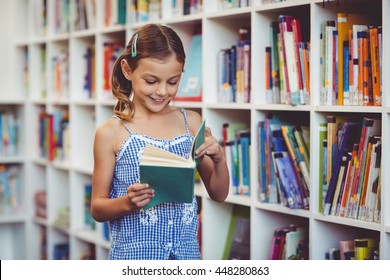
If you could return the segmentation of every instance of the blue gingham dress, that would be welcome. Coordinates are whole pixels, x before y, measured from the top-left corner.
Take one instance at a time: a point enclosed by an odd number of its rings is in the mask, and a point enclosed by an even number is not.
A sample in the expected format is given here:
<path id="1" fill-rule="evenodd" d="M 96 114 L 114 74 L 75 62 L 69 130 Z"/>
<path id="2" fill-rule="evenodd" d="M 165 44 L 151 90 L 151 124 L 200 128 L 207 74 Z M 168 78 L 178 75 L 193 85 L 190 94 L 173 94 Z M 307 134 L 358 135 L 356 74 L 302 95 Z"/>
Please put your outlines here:
<path id="1" fill-rule="evenodd" d="M 197 238 L 198 222 L 196 197 L 192 203 L 166 203 L 160 204 L 146 210 L 141 209 L 130 213 L 117 220 L 110 222 L 112 244 L 109 253 L 109 259 L 142 259 L 146 260 L 157 259 L 200 259 L 200 252 Z M 193 139 L 188 126 L 185 109 L 181 108 L 187 132 L 170 140 L 153 138 L 133 132 L 124 124 L 130 135 L 123 143 L 116 156 L 116 161 L 110 193 L 110 197 L 114 198 L 126 195 L 128 186 L 140 181 L 139 166 L 140 157 L 146 144 L 149 143 L 184 157 L 188 158 Z"/>

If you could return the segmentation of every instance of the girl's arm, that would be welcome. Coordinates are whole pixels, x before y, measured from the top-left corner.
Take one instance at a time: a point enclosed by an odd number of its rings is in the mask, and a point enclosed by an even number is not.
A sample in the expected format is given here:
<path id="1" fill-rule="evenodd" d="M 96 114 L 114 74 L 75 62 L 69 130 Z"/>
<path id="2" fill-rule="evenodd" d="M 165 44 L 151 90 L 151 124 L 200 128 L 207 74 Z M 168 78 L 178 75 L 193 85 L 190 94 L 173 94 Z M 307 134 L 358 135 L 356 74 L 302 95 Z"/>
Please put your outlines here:
<path id="1" fill-rule="evenodd" d="M 148 203 L 153 195 L 153 190 L 149 189 L 147 185 L 138 183 L 128 187 L 128 193 L 124 196 L 112 199 L 109 196 L 110 189 L 115 166 L 115 145 L 119 133 L 115 128 L 118 124 L 117 120 L 113 119 L 104 124 L 96 130 L 94 144 L 94 166 L 92 180 L 91 214 L 96 221 L 100 222 L 110 220 L 115 220 L 123 216 L 133 210 L 139 209 Z"/>

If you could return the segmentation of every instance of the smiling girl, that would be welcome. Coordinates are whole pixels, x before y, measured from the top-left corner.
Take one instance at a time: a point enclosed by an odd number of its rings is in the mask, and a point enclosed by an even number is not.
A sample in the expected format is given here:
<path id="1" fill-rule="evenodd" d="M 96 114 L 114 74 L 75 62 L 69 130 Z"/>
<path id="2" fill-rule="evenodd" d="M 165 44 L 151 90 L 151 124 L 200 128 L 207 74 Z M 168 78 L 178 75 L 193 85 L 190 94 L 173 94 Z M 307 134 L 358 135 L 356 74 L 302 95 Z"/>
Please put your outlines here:
<path id="1" fill-rule="evenodd" d="M 107 120 L 98 127 L 95 134 L 94 151 L 94 165 L 92 183 L 92 214 L 97 222 L 109 221 L 112 240 L 109 255 L 110 259 L 201 259 L 197 235 L 197 202 L 195 197 L 192 203 L 161 203 L 147 210 L 142 209 L 154 196 L 153 189 L 140 182 L 139 165 L 140 157 L 146 144 L 151 144 L 184 157 L 188 158 L 194 135 L 202 122 L 202 118 L 197 112 L 175 107 L 170 104 L 177 93 L 185 62 L 185 53 L 181 40 L 173 29 L 163 25 L 149 24 L 134 33 L 125 50 L 115 63 L 112 75 L 112 91 L 117 100 L 113 117 Z M 205 141 L 196 151 L 196 157 L 206 155 L 198 168 L 199 173 L 211 199 L 222 202 L 228 195 L 229 177 L 225 157 L 217 140 L 212 134 L 210 129 L 206 128 Z"/>

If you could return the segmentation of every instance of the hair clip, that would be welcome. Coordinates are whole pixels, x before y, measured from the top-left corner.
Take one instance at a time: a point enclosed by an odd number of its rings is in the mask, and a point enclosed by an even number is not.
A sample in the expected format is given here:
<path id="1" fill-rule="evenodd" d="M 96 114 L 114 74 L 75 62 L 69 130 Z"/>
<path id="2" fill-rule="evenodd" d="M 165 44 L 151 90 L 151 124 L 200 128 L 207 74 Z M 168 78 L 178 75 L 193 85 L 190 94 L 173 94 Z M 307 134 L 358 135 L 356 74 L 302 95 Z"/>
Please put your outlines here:
<path id="1" fill-rule="evenodd" d="M 132 46 L 132 57 L 136 57 L 137 53 L 137 49 L 136 45 L 138 36 L 138 33 L 136 33 L 133 39 Z"/>

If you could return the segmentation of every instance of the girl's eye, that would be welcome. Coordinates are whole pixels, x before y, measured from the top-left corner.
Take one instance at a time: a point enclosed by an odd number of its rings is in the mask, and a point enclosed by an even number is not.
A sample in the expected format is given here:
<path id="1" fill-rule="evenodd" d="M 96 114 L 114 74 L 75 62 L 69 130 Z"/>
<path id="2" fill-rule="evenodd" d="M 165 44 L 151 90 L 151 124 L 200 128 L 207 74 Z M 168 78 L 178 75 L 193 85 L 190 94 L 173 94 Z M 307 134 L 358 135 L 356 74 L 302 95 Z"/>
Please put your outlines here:
<path id="1" fill-rule="evenodd" d="M 177 81 L 173 81 L 171 82 L 167 82 L 171 85 L 175 85 L 179 82 Z"/>
<path id="2" fill-rule="evenodd" d="M 157 81 L 151 80 L 146 80 L 146 83 L 149 84 L 153 84 Z"/>

